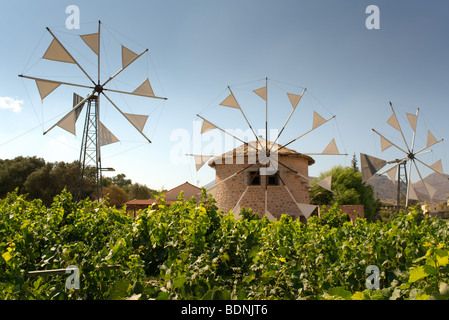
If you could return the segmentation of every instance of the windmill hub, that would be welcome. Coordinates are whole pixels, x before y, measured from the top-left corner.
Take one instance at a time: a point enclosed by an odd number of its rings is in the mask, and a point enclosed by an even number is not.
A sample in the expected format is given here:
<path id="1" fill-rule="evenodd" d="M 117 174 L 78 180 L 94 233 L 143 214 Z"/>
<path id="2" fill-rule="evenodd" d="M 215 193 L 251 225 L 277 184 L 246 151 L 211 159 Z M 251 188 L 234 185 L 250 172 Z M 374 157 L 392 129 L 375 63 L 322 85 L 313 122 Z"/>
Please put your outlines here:
<path id="1" fill-rule="evenodd" d="M 99 84 L 98 83 L 95 87 L 95 91 L 98 93 L 102 93 L 103 91 L 103 86 Z"/>
<path id="2" fill-rule="evenodd" d="M 415 154 L 413 153 L 409 153 L 407 156 L 409 159 L 414 160 L 415 158 Z"/>

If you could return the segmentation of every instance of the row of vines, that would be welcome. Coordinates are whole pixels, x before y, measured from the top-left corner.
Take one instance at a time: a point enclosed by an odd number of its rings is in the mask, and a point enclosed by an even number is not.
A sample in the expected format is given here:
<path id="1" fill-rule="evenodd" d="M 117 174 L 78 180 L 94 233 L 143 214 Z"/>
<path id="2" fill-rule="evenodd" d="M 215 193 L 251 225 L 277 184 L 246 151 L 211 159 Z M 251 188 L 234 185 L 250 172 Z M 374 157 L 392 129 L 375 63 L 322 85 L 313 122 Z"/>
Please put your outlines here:
<path id="1" fill-rule="evenodd" d="M 427 218 L 414 209 L 402 213 L 393 221 L 370 223 L 360 218 L 352 224 L 335 204 L 319 217 L 311 217 L 306 225 L 285 215 L 273 223 L 265 218 L 261 219 L 249 210 L 242 210 L 243 219 L 235 220 L 232 214 L 220 212 L 204 191 L 201 201 L 181 200 L 168 207 L 161 198 L 161 204 L 141 211 L 135 219 L 128 217 L 126 211 L 88 200 L 74 202 L 70 193 L 64 192 L 54 198 L 53 205 L 46 207 L 39 200 L 27 201 L 25 197 L 13 192 L 0 202 L 0 299 L 7 299 L 392 299 L 449 299 L 448 248 L 449 238 L 447 221 Z M 73 265 L 79 267 L 80 289 L 66 287 L 66 275 L 30 275 L 29 271 L 65 268 Z M 379 267 L 379 289 L 366 289 L 367 266 Z M 108 268 L 117 264 L 120 268 Z"/>

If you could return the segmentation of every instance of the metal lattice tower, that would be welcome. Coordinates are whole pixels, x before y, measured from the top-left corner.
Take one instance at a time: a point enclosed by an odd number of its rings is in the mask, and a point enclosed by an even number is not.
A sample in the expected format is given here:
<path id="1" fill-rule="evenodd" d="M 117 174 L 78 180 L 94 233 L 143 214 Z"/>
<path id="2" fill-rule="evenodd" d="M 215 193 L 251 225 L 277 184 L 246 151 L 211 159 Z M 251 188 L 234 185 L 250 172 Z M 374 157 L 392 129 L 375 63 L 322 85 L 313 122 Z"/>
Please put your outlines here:
<path id="1" fill-rule="evenodd" d="M 76 185 L 76 197 L 79 198 L 81 182 L 84 179 L 86 167 L 90 165 L 95 168 L 95 179 L 97 196 L 97 200 L 103 197 L 101 190 L 102 181 L 101 153 L 98 136 L 99 122 L 98 115 L 99 117 L 99 105 L 98 96 L 94 96 L 87 101 L 86 115 L 79 161 L 80 168 Z"/>

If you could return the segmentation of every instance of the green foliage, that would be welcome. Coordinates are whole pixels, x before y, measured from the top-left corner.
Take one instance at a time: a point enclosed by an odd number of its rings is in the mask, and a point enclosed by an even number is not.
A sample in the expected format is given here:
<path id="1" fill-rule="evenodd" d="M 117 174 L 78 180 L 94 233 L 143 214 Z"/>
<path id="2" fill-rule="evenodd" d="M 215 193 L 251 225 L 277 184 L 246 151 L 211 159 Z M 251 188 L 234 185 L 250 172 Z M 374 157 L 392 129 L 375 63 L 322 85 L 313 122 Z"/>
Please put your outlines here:
<path id="1" fill-rule="evenodd" d="M 332 174 L 332 187 L 333 193 L 315 184 L 314 183 L 310 191 L 311 203 L 321 205 L 332 205 L 336 203 L 343 205 L 364 205 L 364 212 L 365 218 L 369 221 L 373 221 L 380 204 L 374 196 L 373 186 L 362 183 L 361 174 L 357 169 L 356 163 L 355 168 L 351 167 L 347 167 L 337 166 L 328 171 L 321 173 L 319 178 L 316 180 L 320 180 Z"/>
<path id="2" fill-rule="evenodd" d="M 30 199 L 39 199 L 46 205 L 51 205 L 54 197 L 60 193 L 65 189 L 74 195 L 75 191 L 75 184 L 77 180 L 79 172 L 79 162 L 75 161 L 71 163 L 59 162 L 50 162 L 46 163 L 44 159 L 33 157 L 18 157 L 11 160 L 0 160 L 0 198 L 4 198 L 9 193 L 17 188 L 19 194 L 27 194 Z M 139 183 L 132 183 L 131 179 L 126 179 L 126 174 L 117 174 L 115 177 L 103 177 L 104 195 L 109 195 L 110 205 L 122 206 L 126 201 L 134 199 L 149 199 L 160 193 L 159 192 Z M 85 168 L 85 176 L 78 186 L 81 193 L 81 198 L 89 197 L 96 200 L 96 185 L 95 181 L 96 168 L 89 166 Z"/>
<path id="3" fill-rule="evenodd" d="M 19 192 L 23 192 L 23 186 L 27 179 L 30 174 L 35 171 L 40 169 L 45 165 L 45 161 L 41 158 L 31 157 L 18 157 L 11 160 L 0 160 L 0 198 L 4 198 L 7 194 L 17 188 L 19 188 Z"/>
<path id="4" fill-rule="evenodd" d="M 200 201 L 182 198 L 168 207 L 162 197 L 159 204 L 140 211 L 134 220 L 123 211 L 87 200 L 76 203 L 69 192 L 60 193 L 47 208 L 40 200 L 28 201 L 15 191 L 0 201 L 0 299 L 346 299 L 447 299 L 449 290 L 448 261 L 448 222 L 423 217 L 416 209 L 400 213 L 397 218 L 385 223 L 370 223 L 363 219 L 357 219 L 352 224 L 336 205 L 324 210 L 321 218 L 311 216 L 306 225 L 284 214 L 278 221 L 257 218 L 251 210 L 241 209 L 242 219 L 236 220 L 232 213 L 224 213 L 218 210 L 213 199 L 204 192 Z M 67 290 L 64 285 L 68 275 L 29 276 L 27 271 L 64 268 L 70 265 L 78 265 L 80 273 L 80 289 Z M 366 290 L 366 267 L 376 265 L 381 269 L 379 290 Z M 116 270 L 107 265 L 121 265 Z"/>

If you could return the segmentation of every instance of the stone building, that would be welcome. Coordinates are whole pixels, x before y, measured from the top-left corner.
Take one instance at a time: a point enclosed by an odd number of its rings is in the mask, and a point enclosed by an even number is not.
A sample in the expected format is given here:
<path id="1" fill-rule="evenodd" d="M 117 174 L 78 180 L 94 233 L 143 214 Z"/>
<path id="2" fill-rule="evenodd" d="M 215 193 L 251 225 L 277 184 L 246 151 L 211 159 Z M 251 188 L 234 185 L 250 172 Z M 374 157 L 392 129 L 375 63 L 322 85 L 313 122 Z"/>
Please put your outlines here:
<path id="1" fill-rule="evenodd" d="M 278 145 L 268 141 L 268 150 L 279 148 L 277 152 L 277 171 L 268 175 L 261 174 L 259 168 L 264 159 L 262 150 L 262 157 L 258 156 L 256 148 L 261 146 L 265 149 L 266 140 L 260 139 L 260 144 L 256 141 L 249 142 L 248 145 L 244 144 L 220 156 L 215 157 L 210 160 L 208 165 L 216 170 L 215 185 L 210 191 L 217 201 L 217 206 L 225 212 L 235 208 L 234 212 L 244 207 L 249 208 L 263 216 L 265 211 L 265 199 L 268 212 L 278 219 L 282 213 L 297 217 L 301 216 L 298 204 L 309 205 L 309 192 L 308 167 L 316 162 L 311 157 L 287 148 L 282 148 Z"/>

